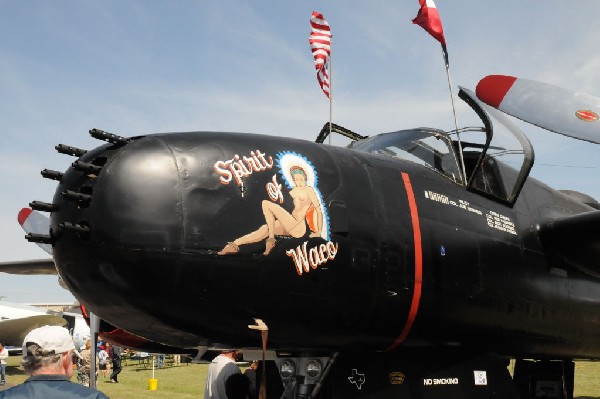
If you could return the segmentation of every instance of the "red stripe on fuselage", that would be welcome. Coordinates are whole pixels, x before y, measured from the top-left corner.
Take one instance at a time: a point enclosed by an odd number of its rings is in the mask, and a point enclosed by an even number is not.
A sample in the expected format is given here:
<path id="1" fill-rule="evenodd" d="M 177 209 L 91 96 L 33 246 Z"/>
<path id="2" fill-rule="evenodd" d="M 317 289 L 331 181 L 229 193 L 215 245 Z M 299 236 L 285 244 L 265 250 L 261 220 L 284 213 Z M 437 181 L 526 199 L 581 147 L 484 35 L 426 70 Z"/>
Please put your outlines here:
<path id="1" fill-rule="evenodd" d="M 421 233 L 417 206 L 410 178 L 407 173 L 402 173 L 402 176 L 406 190 L 413 229 L 414 248 L 415 258 L 415 278 L 413 290 L 413 295 L 411 305 L 408 316 L 401 334 L 396 339 L 386 350 L 393 350 L 405 340 L 410 332 L 418 312 L 422 289 L 422 262 L 423 264 Z"/>

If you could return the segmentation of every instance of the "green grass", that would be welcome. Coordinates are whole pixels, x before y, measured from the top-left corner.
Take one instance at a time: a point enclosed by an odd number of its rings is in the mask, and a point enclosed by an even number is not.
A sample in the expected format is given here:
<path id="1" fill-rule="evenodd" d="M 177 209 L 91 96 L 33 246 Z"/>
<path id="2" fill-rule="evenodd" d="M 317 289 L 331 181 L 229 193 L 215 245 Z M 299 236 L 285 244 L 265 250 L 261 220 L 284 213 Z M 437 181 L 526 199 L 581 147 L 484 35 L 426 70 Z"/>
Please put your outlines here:
<path id="1" fill-rule="evenodd" d="M 164 399 L 172 399 L 203 398 L 204 388 L 208 364 L 182 364 L 176 367 L 172 366 L 154 370 L 154 376 L 158 381 L 158 389 L 154 391 L 148 391 L 148 381 L 152 376 L 152 367 L 141 365 L 130 360 L 125 363 L 122 372 L 118 375 L 119 383 L 115 384 L 108 382 L 108 375 L 106 380 L 100 375 L 97 381 L 97 388 L 106 394 L 112 399 L 143 399 L 147 398 Z M 29 376 L 18 366 L 21 356 L 11 356 L 8 361 L 7 372 L 7 384 L 14 385 L 22 383 Z M 71 380 L 76 382 L 76 370 Z"/>
<path id="2" fill-rule="evenodd" d="M 574 397 L 581 399 L 586 399 L 591 398 L 595 399 L 600 398 L 600 362 L 576 362 L 575 369 L 575 388 Z"/>
<path id="3" fill-rule="evenodd" d="M 204 394 L 204 386 L 208 364 L 185 364 L 175 367 L 169 367 L 162 369 L 155 369 L 154 378 L 158 379 L 158 389 L 154 391 L 148 391 L 148 381 L 152 376 L 152 370 L 129 360 L 119 375 L 120 384 L 107 383 L 101 376 L 98 380 L 97 387 L 112 399 L 185 399 L 189 398 L 202 399 Z M 600 399 L 600 362 L 577 362 L 575 374 L 575 398 L 582 399 Z M 20 356 L 10 356 L 7 371 L 7 383 L 12 385 L 21 383 L 28 377 L 18 365 Z"/>

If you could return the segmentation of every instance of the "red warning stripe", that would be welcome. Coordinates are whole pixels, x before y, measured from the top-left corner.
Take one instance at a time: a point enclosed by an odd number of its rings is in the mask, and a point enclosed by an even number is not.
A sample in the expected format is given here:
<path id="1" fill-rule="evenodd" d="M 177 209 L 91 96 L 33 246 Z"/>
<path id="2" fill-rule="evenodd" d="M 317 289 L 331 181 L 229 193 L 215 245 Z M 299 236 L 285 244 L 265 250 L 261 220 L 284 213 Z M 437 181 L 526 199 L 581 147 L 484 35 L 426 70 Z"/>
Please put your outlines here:
<path id="1" fill-rule="evenodd" d="M 23 226 L 23 225 L 26 220 L 30 215 L 32 213 L 32 209 L 30 208 L 22 208 L 18 214 L 18 221 L 21 226 Z"/>
<path id="2" fill-rule="evenodd" d="M 418 211 L 412 186 L 409 175 L 405 173 L 401 173 L 406 189 L 413 230 L 413 234 L 415 258 L 414 270 L 415 272 L 415 278 L 413 290 L 413 295 L 408 316 L 403 329 L 401 333 L 391 345 L 385 350 L 393 350 L 405 340 L 410 332 L 417 315 L 419 307 L 422 289 L 422 269 L 423 263 L 422 248 L 422 244 Z"/>
<path id="3" fill-rule="evenodd" d="M 477 97 L 492 107 L 498 108 L 509 90 L 510 90 L 517 78 L 512 76 L 500 75 L 489 75 L 480 80 L 476 87 L 476 93 Z"/>

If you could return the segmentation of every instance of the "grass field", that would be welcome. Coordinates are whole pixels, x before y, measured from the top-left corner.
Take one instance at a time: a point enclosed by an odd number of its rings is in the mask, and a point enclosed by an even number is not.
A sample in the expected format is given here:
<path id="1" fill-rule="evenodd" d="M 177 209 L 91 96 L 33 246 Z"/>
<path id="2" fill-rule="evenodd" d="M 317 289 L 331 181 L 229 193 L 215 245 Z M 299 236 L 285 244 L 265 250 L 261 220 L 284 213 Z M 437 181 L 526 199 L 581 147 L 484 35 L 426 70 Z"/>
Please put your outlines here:
<path id="1" fill-rule="evenodd" d="M 148 381 L 152 376 L 152 370 L 132 361 L 128 361 L 119 376 L 120 383 L 112 384 L 99 377 L 97 387 L 112 399 L 185 399 L 189 398 L 200 399 L 204 398 L 204 386 L 208 364 L 185 364 L 175 367 L 167 367 L 163 369 L 155 369 L 154 378 L 158 379 L 158 389 L 154 391 L 148 391 Z M 575 398 L 582 399 L 600 399 L 600 362 L 577 362 L 575 377 Z M 20 356 L 10 356 L 7 371 L 7 384 L 12 385 L 21 383 L 28 377 L 18 365 Z"/>

